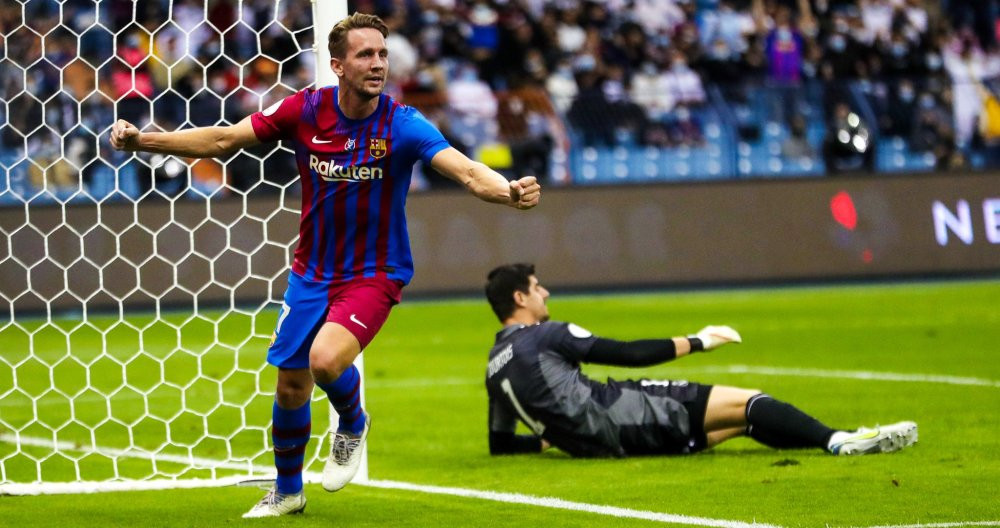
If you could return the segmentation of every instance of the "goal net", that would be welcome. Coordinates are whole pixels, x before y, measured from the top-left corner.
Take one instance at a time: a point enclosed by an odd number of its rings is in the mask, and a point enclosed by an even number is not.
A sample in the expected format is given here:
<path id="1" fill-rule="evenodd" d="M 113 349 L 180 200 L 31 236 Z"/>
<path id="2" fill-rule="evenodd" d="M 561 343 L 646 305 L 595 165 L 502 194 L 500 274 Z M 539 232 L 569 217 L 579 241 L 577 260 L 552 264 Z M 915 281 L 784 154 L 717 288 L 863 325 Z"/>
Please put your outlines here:
<path id="1" fill-rule="evenodd" d="M 114 152 L 107 140 L 114 119 L 125 118 L 147 131 L 233 123 L 308 85 L 333 83 L 324 44 L 331 25 L 346 14 L 346 1 L 284 2 L 277 0 L 187 0 L 165 1 L 11 0 L 0 7 L 0 310 L 0 494 L 191 486 L 222 483 L 273 473 L 269 426 L 276 372 L 265 360 L 297 233 L 300 194 L 291 150 L 270 144 L 219 160 L 196 160 Z M 314 412 L 313 437 L 306 456 L 306 468 L 320 467 L 330 416 Z"/>

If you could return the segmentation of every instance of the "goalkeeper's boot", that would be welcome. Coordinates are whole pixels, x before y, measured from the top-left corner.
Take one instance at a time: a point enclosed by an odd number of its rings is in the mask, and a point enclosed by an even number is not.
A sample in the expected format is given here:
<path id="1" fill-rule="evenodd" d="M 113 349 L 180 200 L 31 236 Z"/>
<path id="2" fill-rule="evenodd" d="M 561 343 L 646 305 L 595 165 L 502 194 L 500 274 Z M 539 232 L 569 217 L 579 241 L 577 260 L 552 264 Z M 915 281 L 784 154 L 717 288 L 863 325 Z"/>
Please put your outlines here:
<path id="1" fill-rule="evenodd" d="M 330 434 L 331 451 L 323 470 L 322 479 L 322 486 L 326 491 L 333 492 L 340 490 L 349 483 L 357 472 L 359 467 L 367 435 L 369 431 L 371 422 L 370 416 L 366 415 L 364 428 L 358 436 L 350 433 L 334 432 Z"/>
<path id="2" fill-rule="evenodd" d="M 303 492 L 296 494 L 282 494 L 277 492 L 276 488 L 271 488 L 263 498 L 250 510 L 241 517 L 246 518 L 273 517 L 301 513 L 304 511 L 306 504 L 306 499 Z"/>
<path id="3" fill-rule="evenodd" d="M 893 452 L 914 444 L 918 440 L 917 424 L 911 421 L 905 421 L 883 426 L 878 426 L 874 428 L 861 428 L 855 431 L 847 432 L 837 432 L 831 438 L 828 449 L 834 455 L 858 455 Z"/>

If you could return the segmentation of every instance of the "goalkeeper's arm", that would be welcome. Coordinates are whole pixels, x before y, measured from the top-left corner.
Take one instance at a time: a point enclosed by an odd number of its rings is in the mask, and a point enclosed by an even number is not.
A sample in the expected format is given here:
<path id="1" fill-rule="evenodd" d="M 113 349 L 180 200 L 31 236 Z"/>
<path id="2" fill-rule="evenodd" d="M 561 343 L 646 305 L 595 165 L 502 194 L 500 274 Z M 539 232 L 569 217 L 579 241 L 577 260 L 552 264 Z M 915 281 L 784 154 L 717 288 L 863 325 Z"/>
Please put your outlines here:
<path id="1" fill-rule="evenodd" d="M 667 339 L 650 339 L 625 342 L 603 338 L 597 338 L 584 359 L 587 363 L 593 363 L 618 366 L 640 367 L 654 365 L 672 360 L 697 351 L 708 351 L 730 342 L 741 343 L 741 336 L 729 326 L 708 326 L 692 336 Z"/>
<path id="2" fill-rule="evenodd" d="M 124 120 L 119 120 L 113 124 L 110 140 L 111 144 L 116 150 L 149 152 L 191 158 L 203 158 L 224 156 L 245 147 L 256 145 L 260 143 L 254 131 L 249 116 L 234 125 L 201 127 L 169 132 L 141 132 L 132 124 Z"/>

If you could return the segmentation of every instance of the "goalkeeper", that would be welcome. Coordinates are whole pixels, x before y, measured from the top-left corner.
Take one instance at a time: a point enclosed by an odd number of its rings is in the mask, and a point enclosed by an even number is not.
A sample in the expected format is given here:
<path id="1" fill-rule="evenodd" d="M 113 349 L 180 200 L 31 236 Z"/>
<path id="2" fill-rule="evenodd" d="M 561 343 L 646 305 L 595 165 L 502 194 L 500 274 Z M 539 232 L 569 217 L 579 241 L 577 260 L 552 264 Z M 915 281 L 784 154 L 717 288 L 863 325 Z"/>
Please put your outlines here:
<path id="1" fill-rule="evenodd" d="M 623 342 L 599 337 L 574 324 L 550 321 L 546 304 L 549 293 L 539 282 L 531 264 L 513 264 L 498 267 L 489 273 L 485 295 L 504 327 L 497 335 L 487 367 L 486 382 L 489 399 L 489 446 L 491 455 L 536 452 L 554 446 L 574 456 L 615 456 L 695 453 L 734 437 L 747 435 L 761 443 L 774 448 L 820 448 L 838 456 L 896 451 L 917 442 L 917 426 L 913 421 L 851 431 L 832 429 L 796 408 L 756 390 L 675 381 L 637 380 L 596 382 L 580 372 L 581 362 L 632 367 L 650 366 L 741 341 L 740 335 L 728 326 L 708 326 L 693 336 Z M 514 434 L 519 419 L 534 432 L 530 435 Z"/>

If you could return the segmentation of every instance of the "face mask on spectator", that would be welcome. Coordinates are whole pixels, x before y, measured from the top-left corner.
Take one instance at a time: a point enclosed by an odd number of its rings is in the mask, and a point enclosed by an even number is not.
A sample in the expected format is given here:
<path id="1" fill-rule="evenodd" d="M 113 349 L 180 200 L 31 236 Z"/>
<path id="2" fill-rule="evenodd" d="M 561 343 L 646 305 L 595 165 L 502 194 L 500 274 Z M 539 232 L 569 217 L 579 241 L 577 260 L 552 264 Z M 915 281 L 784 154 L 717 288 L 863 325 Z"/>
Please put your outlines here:
<path id="1" fill-rule="evenodd" d="M 712 57 L 717 60 L 727 60 L 730 56 L 730 51 L 728 45 L 723 41 L 719 41 L 714 44 L 711 53 Z"/>
<path id="2" fill-rule="evenodd" d="M 891 48 L 892 55 L 896 58 L 901 58 L 907 54 L 909 50 L 905 44 L 901 43 L 894 43 Z"/>
<path id="3" fill-rule="evenodd" d="M 942 61 L 940 56 L 935 53 L 929 53 L 926 58 L 926 64 L 929 69 L 933 71 L 936 71 L 940 69 L 942 65 Z"/>
<path id="4" fill-rule="evenodd" d="M 909 103 L 913 101 L 915 97 L 915 94 L 912 88 L 904 87 L 900 89 L 899 96 L 902 101 Z"/>
<path id="5" fill-rule="evenodd" d="M 830 37 L 829 41 L 829 45 L 831 50 L 837 52 L 843 52 L 846 48 L 847 42 L 845 36 L 841 34 L 835 34 Z"/>
<path id="6" fill-rule="evenodd" d="M 920 104 L 921 108 L 928 109 L 934 108 L 935 104 L 934 97 L 930 94 L 923 94 L 920 98 Z"/>
<path id="7" fill-rule="evenodd" d="M 213 92 L 218 93 L 223 93 L 227 92 L 227 83 L 224 77 L 217 76 L 212 78 L 210 82 L 210 86 Z"/>

